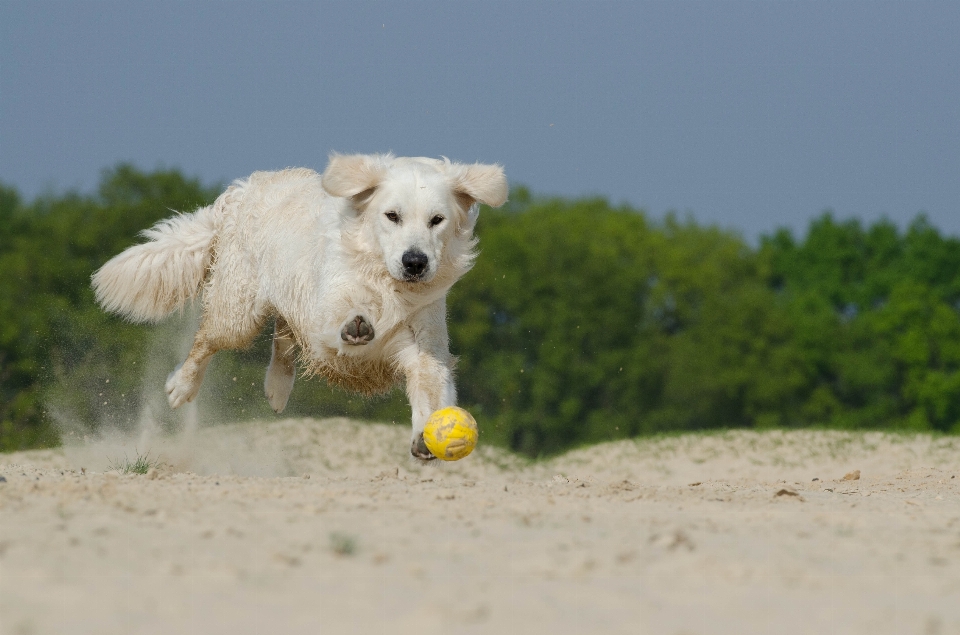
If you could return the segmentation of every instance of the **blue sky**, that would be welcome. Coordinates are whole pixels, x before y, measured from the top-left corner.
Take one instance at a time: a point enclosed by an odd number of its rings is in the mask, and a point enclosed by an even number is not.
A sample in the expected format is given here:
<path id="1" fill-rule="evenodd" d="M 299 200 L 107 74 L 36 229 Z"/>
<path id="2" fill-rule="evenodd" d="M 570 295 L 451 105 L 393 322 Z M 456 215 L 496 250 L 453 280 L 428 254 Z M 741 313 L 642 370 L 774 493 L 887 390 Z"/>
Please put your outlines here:
<path id="1" fill-rule="evenodd" d="M 323 170 L 328 152 L 381 151 L 503 163 L 511 180 L 546 195 L 596 195 L 642 207 L 658 217 L 671 209 L 754 236 L 784 225 L 801 231 L 825 209 L 871 221 L 884 215 L 903 225 L 921 211 L 946 232 L 960 235 L 960 2 L 765 2 L 519 1 L 449 2 L 398 0 L 390 2 L 0 2 L 0 180 L 30 197 L 45 191 L 93 190 L 102 169 L 127 160 L 144 169 L 176 167 L 209 183 L 241 177 L 255 170 L 301 165 Z"/>

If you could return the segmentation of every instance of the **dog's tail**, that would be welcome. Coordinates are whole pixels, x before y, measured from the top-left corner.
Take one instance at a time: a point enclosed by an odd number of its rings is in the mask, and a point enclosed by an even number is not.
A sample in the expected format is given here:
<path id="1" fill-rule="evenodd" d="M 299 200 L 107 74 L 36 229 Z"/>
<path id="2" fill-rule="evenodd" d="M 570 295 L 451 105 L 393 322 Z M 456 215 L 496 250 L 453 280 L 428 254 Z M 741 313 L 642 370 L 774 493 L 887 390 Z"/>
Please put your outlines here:
<path id="1" fill-rule="evenodd" d="M 182 214 L 163 220 L 141 234 L 147 242 L 128 248 L 104 264 L 92 277 L 92 285 L 98 302 L 105 310 L 119 314 L 134 322 L 156 322 L 180 307 L 199 292 L 211 261 L 212 247 L 216 234 L 216 217 L 223 201 L 218 200 L 214 205 L 202 208 L 192 213 Z"/>

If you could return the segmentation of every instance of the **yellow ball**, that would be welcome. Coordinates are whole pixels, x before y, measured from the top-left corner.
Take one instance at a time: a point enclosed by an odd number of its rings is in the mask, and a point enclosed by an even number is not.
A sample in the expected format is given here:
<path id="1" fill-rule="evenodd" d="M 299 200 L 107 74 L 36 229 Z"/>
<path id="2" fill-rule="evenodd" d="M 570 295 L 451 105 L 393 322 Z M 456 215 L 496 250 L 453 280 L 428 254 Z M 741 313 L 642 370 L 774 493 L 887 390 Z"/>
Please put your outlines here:
<path id="1" fill-rule="evenodd" d="M 451 461 L 462 459 L 472 452 L 478 441 L 478 428 L 476 422 L 470 413 L 459 407 L 451 406 L 434 412 L 428 419 L 425 425 L 423 435 L 425 443 L 429 451 L 436 457 L 442 460 Z"/>

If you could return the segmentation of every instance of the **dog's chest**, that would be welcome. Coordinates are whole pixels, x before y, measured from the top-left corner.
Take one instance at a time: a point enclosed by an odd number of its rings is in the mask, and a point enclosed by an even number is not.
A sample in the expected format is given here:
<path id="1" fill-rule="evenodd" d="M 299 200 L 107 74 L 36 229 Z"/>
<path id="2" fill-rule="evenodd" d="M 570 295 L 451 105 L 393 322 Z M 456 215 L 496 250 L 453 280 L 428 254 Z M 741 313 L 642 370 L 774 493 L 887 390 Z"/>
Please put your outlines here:
<path id="1" fill-rule="evenodd" d="M 302 359 L 305 374 L 321 376 L 334 386 L 368 395 L 379 394 L 389 391 L 402 379 L 402 375 L 392 361 L 375 348 L 350 354 L 342 354 L 337 349 L 322 345 L 319 350 L 314 350 L 310 356 Z"/>

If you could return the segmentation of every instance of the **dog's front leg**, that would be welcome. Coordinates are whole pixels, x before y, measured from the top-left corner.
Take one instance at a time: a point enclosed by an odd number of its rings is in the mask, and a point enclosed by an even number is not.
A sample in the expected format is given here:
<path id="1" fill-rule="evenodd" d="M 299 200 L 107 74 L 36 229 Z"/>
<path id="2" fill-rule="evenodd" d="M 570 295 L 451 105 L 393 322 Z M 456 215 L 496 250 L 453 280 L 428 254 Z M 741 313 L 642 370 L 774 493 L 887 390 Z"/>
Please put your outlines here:
<path id="1" fill-rule="evenodd" d="M 426 421 L 433 412 L 444 407 L 456 405 L 456 392 L 453 373 L 453 359 L 448 350 L 448 342 L 445 318 L 445 305 L 441 302 L 440 306 L 411 324 L 411 342 L 401 353 L 400 358 L 406 380 L 406 388 L 412 412 L 412 429 L 411 454 L 419 460 L 430 460 L 435 458 L 426 447 L 423 440 L 423 432 Z"/>
<path id="2" fill-rule="evenodd" d="M 419 350 L 412 354 L 413 361 L 405 367 L 406 388 L 412 412 L 412 429 L 411 454 L 417 459 L 430 460 L 435 458 L 426 447 L 423 438 L 423 432 L 426 421 L 432 413 L 439 409 L 456 404 L 456 394 L 452 371 L 449 362 L 430 352 Z"/>

